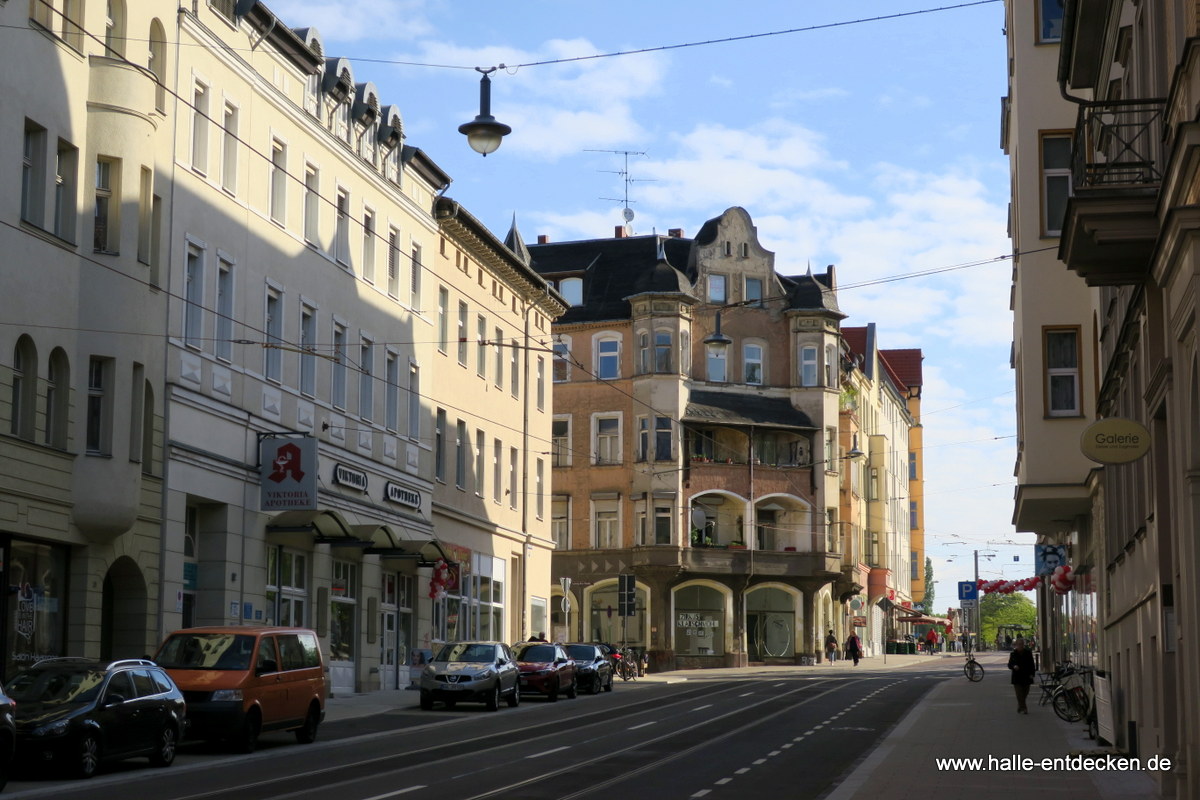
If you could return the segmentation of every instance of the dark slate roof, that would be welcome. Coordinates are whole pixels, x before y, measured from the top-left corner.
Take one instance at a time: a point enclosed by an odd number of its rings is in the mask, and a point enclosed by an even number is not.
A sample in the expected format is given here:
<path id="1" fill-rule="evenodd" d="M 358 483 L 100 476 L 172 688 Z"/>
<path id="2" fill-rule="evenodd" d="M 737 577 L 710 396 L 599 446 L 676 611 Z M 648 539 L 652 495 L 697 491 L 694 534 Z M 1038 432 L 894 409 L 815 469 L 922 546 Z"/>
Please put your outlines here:
<path id="1" fill-rule="evenodd" d="M 808 430 L 816 429 L 808 415 L 792 406 L 787 398 L 764 397 L 750 394 L 708 391 L 691 391 L 683 421 L 736 426 L 766 426 Z"/>
<path id="2" fill-rule="evenodd" d="M 806 275 L 789 277 L 780 276 L 780 280 L 787 295 L 789 308 L 800 310 L 824 310 L 844 318 L 846 315 L 840 311 L 837 303 L 835 286 L 834 269 L 831 265 L 825 273 L 812 273 L 811 268 Z"/>
<path id="3" fill-rule="evenodd" d="M 671 265 L 686 265 L 691 239 L 652 235 L 527 245 L 533 269 L 546 278 L 580 276 L 584 278 L 583 304 L 569 309 L 556 323 L 564 324 L 629 318 L 631 308 L 626 298 L 639 293 L 652 291 L 692 293 L 690 283 L 679 269 Z M 658 261 L 658 251 L 661 240 L 667 258 L 665 263 Z"/>
<path id="4" fill-rule="evenodd" d="M 530 254 L 517 227 L 516 216 L 514 212 L 510 228 L 504 240 L 504 244 L 511 250 L 524 265 L 529 266 L 532 259 Z"/>

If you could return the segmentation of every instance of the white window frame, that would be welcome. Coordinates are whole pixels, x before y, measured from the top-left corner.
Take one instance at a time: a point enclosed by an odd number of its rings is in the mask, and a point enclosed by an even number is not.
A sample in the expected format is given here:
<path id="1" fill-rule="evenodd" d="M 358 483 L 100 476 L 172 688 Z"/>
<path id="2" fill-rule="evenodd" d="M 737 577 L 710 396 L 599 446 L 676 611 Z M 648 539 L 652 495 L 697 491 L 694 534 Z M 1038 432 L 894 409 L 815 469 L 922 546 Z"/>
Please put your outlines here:
<path id="1" fill-rule="evenodd" d="M 1043 355 L 1045 366 L 1045 413 L 1048 418 L 1081 416 L 1081 363 L 1082 363 L 1080 330 L 1076 327 L 1048 327 L 1043 329 Z M 1071 366 L 1051 366 L 1050 336 L 1061 336 L 1069 333 L 1074 340 L 1075 365 Z M 1069 381 L 1074 402 L 1069 406 L 1056 408 L 1054 386 L 1064 379 Z"/>
<path id="2" fill-rule="evenodd" d="M 596 336 L 594 353 L 595 365 L 595 377 L 600 380 L 619 380 L 621 376 L 621 338 L 617 335 L 610 333 Z M 605 363 L 611 363 L 614 369 L 612 374 L 606 374 Z M 612 352 L 605 352 L 606 345 L 613 345 Z"/>
<path id="3" fill-rule="evenodd" d="M 814 387 L 819 385 L 819 348 L 814 345 L 804 345 L 800 347 L 799 360 L 799 380 L 801 387 Z"/>
<path id="4" fill-rule="evenodd" d="M 1049 238 L 1061 237 L 1063 220 L 1051 220 L 1052 195 L 1060 201 L 1065 215 L 1066 200 L 1073 194 L 1073 181 L 1070 160 L 1070 150 L 1073 133 L 1068 132 L 1060 132 L 1042 131 L 1039 135 L 1039 164 L 1041 168 L 1041 214 L 1042 236 Z M 1066 141 L 1068 155 L 1066 164 L 1053 167 L 1046 166 L 1047 157 L 1046 144 L 1048 140 Z M 1052 185 L 1060 187 L 1065 180 L 1066 196 L 1059 197 L 1062 189 L 1052 189 Z"/>
<path id="5" fill-rule="evenodd" d="M 756 385 L 760 386 L 764 384 L 764 373 L 765 361 L 764 357 L 765 347 L 761 342 L 745 342 L 743 346 L 743 382 L 748 385 Z M 752 366 L 757 366 L 757 380 L 752 380 L 751 371 Z M 757 354 L 752 354 L 752 350 L 756 350 Z"/>
<path id="6" fill-rule="evenodd" d="M 619 413 L 598 413 L 592 415 L 591 427 L 592 439 L 593 463 L 597 465 L 614 465 L 622 463 L 623 423 L 623 416 Z M 602 434 L 601 429 L 602 422 L 616 422 L 615 430 L 608 430 Z"/>

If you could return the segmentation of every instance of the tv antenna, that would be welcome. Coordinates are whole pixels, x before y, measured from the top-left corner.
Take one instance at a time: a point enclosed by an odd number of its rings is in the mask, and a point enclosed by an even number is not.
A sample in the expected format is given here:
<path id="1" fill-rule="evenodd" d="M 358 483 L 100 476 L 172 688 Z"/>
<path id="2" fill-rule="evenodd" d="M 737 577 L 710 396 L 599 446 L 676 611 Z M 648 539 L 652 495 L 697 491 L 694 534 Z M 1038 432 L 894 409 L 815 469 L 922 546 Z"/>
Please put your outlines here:
<path id="1" fill-rule="evenodd" d="M 630 226 L 635 215 L 631 207 L 632 203 L 637 202 L 629 199 L 630 184 L 634 182 L 652 182 L 656 179 L 636 179 L 631 177 L 629 169 L 629 156 L 634 155 L 646 156 L 644 151 L 585 149 L 586 152 L 599 152 L 623 155 L 624 159 L 624 167 L 620 170 L 599 170 L 603 172 L 621 175 L 624 185 L 624 198 L 614 198 L 602 197 L 598 199 L 623 203 L 622 216 L 627 226 Z"/>

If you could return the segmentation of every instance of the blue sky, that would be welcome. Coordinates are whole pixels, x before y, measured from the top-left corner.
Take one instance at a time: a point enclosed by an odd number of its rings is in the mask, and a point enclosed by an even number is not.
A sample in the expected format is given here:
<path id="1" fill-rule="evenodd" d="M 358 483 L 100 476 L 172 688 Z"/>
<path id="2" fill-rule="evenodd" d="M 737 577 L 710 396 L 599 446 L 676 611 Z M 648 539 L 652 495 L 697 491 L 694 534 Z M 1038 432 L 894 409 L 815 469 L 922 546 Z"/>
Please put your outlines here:
<path id="1" fill-rule="evenodd" d="M 957 597 L 953 582 L 973 577 L 973 550 L 995 553 L 980 562 L 981 577 L 1013 579 L 1032 575 L 1032 537 L 1012 533 L 1015 433 L 1009 297 L 1011 266 L 1006 225 L 1009 182 L 1006 158 L 1000 150 L 999 103 L 1006 90 L 1003 4 L 992 2 L 897 18 L 635 55 L 499 70 L 493 74 L 492 113 L 514 129 L 497 152 L 484 159 L 470 150 L 456 128 L 477 114 L 479 75 L 473 68 L 521 64 L 842 23 L 953 5 L 949 0 L 868 0 L 847 4 L 762 0 L 737 5 L 706 0 L 635 2 L 424 0 L 276 0 L 267 4 L 291 27 L 318 27 L 329 55 L 351 58 L 357 81 L 372 80 L 402 114 L 408 143 L 421 148 L 455 179 L 448 193 L 502 237 L 514 214 L 527 241 L 546 233 L 553 241 L 610 236 L 621 218 L 622 183 L 623 156 L 592 150 L 629 150 L 630 195 L 637 235 L 683 227 L 686 236 L 731 205 L 745 207 L 783 274 L 836 264 L 847 325 L 877 323 L 883 348 L 920 347 L 924 353 L 924 413 L 927 543 L 936 568 L 936 606 L 941 612 Z M 984 264 L 892 281 L 883 279 L 978 262 Z"/>

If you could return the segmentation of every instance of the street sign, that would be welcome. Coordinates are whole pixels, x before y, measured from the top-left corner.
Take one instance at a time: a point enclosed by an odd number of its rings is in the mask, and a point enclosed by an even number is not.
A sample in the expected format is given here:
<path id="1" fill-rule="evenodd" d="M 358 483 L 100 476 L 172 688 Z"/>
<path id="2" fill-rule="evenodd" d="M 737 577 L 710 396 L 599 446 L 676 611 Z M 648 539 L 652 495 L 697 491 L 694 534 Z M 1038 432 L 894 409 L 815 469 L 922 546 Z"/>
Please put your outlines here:
<path id="1" fill-rule="evenodd" d="M 976 599 L 963 599 L 961 602 L 961 607 L 963 611 L 968 611 L 973 610 L 977 608 L 978 602 Z"/>
<path id="2" fill-rule="evenodd" d="M 960 581 L 958 584 L 958 596 L 960 600 L 975 600 L 978 596 L 978 587 L 975 582 L 967 581 Z"/>

